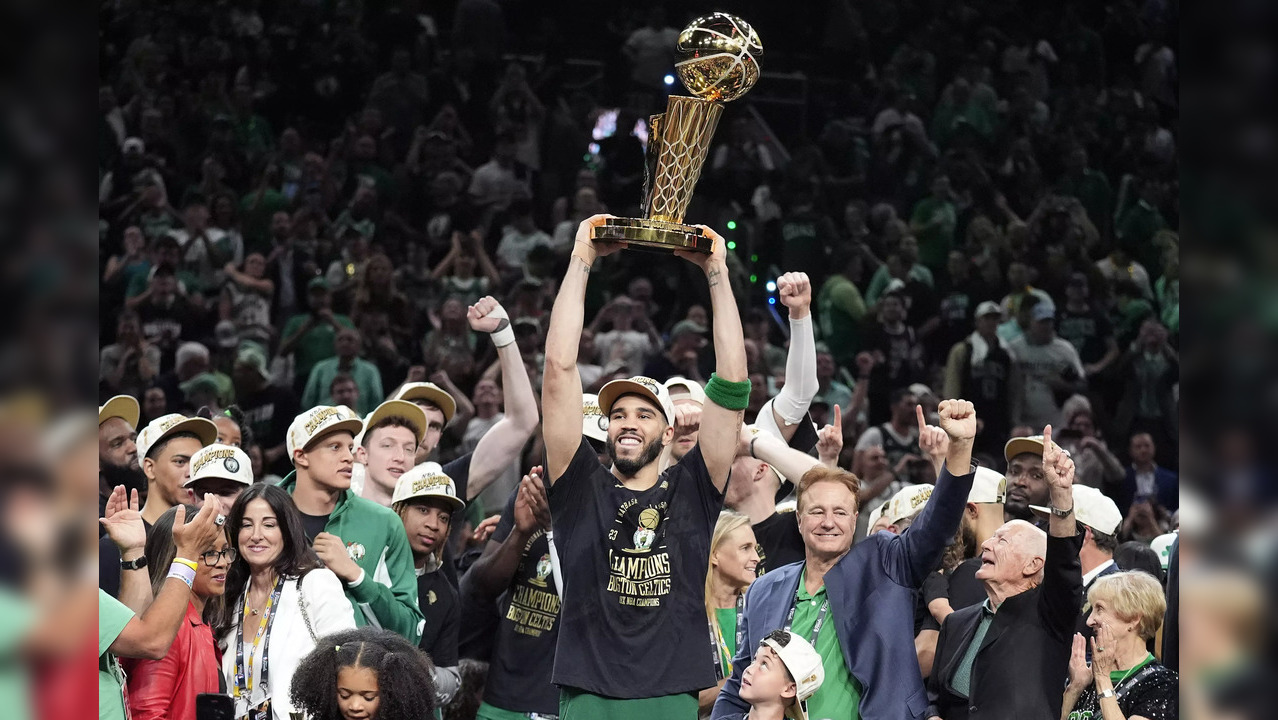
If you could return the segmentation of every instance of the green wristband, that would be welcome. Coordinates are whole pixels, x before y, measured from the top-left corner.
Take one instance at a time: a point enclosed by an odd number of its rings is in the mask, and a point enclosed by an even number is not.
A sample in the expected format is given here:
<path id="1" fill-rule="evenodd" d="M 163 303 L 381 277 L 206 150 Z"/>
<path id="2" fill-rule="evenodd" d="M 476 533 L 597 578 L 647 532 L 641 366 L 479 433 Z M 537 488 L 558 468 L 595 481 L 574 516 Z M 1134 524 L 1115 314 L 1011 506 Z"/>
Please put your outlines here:
<path id="1" fill-rule="evenodd" d="M 752 385 L 749 379 L 740 382 L 726 381 L 713 372 L 711 377 L 705 388 L 705 395 L 712 401 L 723 408 L 736 411 L 745 410 L 749 403 Z"/>

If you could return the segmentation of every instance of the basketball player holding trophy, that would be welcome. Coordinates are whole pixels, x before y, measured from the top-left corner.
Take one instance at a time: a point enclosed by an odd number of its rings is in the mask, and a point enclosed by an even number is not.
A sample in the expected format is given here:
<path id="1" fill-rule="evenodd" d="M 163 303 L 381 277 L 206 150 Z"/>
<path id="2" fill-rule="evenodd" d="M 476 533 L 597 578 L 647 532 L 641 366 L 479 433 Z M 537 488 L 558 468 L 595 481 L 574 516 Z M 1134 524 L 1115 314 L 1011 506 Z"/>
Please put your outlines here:
<path id="1" fill-rule="evenodd" d="M 644 219 L 626 219 L 597 214 L 579 225 L 568 269 L 553 307 L 547 336 L 543 397 L 543 422 L 554 534 L 561 553 L 564 582 L 553 682 L 561 687 L 560 719 L 697 718 L 697 692 L 715 684 L 714 654 L 705 637 L 704 578 L 712 532 L 719 515 L 750 392 L 741 322 L 728 280 L 724 239 L 708 227 L 682 225 L 682 217 L 725 100 L 740 96 L 758 77 L 759 37 L 740 19 L 718 13 L 695 21 L 679 36 L 679 76 L 700 98 L 672 97 L 666 113 L 653 119 L 656 132 L 649 149 L 653 165 Z M 607 451 L 613 468 L 606 467 L 582 433 L 582 386 L 576 363 L 587 283 L 594 260 L 629 246 L 668 250 L 704 270 L 711 299 L 716 370 L 707 384 L 697 446 L 663 472 L 658 471 L 662 449 L 673 440 L 675 409 L 663 384 L 642 376 L 609 382 L 598 392 L 599 407 L 608 419 Z"/>

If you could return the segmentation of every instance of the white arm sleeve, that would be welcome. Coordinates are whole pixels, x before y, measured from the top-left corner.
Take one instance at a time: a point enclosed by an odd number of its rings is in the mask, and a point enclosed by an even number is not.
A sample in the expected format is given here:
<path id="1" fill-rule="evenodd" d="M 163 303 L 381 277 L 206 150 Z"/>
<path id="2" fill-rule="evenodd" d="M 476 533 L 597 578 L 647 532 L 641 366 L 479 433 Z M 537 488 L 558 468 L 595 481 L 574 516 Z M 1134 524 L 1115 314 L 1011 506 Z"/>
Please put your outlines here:
<path id="1" fill-rule="evenodd" d="M 812 399 L 819 390 L 816 374 L 816 354 L 812 315 L 797 320 L 790 319 L 791 336 L 786 366 L 786 383 L 773 401 L 773 410 L 789 425 L 795 425 L 805 417 Z"/>

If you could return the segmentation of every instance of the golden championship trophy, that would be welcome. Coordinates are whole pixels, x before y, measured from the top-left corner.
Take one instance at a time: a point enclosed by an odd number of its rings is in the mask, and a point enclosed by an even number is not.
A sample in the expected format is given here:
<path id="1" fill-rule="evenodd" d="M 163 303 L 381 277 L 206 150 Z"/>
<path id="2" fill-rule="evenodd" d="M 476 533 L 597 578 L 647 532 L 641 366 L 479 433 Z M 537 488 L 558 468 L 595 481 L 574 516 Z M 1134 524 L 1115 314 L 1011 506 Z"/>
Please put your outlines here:
<path id="1" fill-rule="evenodd" d="M 684 250 L 711 253 L 713 241 L 695 226 L 683 224 L 683 218 L 697 182 L 724 104 L 742 96 L 754 86 L 760 74 L 758 58 L 762 53 L 761 41 L 751 26 L 740 18 L 722 12 L 695 19 L 679 35 L 676 47 L 676 71 L 683 85 L 696 97 L 669 96 L 666 112 L 650 117 L 643 218 L 610 218 L 592 231 L 594 240 L 626 243 L 630 246 L 667 251 Z"/>

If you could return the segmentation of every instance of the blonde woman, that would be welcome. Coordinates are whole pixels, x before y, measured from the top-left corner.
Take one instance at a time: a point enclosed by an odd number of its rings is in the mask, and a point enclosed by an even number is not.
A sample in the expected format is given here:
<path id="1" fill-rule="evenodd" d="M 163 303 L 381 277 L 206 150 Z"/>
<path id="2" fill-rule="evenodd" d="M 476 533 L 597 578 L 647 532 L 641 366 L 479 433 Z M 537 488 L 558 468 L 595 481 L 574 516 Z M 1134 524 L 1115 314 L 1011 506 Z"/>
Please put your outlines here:
<path id="1" fill-rule="evenodd" d="M 759 558 L 756 539 L 748 516 L 726 511 L 720 515 L 712 535 L 704 595 L 706 613 L 715 654 L 717 686 L 700 691 L 699 706 L 702 715 L 707 717 L 726 679 L 733 674 L 732 662 L 737 650 L 737 628 L 744 609 L 745 592 L 755 577 Z"/>
<path id="2" fill-rule="evenodd" d="M 1076 633 L 1069 668 L 1069 683 L 1063 698 L 1062 720 L 1125 720 L 1136 718 L 1151 720 L 1174 720 L 1179 717 L 1179 681 L 1175 672 L 1159 664 L 1147 649 L 1147 642 L 1154 637 L 1164 618 L 1166 603 L 1162 587 L 1156 579 L 1144 572 L 1130 571 L 1099 577 L 1089 591 L 1087 601 L 1092 611 L 1087 623 L 1095 630 L 1092 646 L 1093 661 L 1090 666 L 1086 663 L 1084 638 Z"/>

